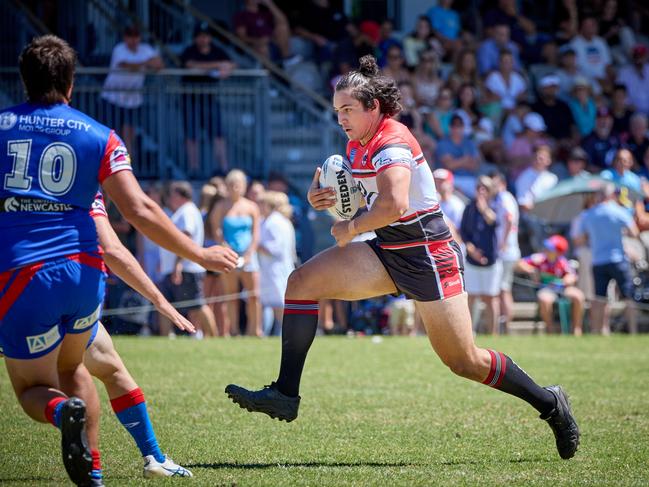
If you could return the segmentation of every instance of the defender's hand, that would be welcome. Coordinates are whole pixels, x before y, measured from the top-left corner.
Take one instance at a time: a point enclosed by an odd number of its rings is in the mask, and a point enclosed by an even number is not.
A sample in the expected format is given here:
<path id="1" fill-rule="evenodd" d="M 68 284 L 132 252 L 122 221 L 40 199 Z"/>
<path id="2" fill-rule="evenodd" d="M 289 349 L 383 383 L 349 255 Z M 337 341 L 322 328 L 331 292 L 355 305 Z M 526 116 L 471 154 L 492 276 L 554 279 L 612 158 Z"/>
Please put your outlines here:
<path id="1" fill-rule="evenodd" d="M 334 206 L 336 201 L 336 194 L 334 188 L 320 188 L 319 181 L 319 177 L 322 169 L 318 167 L 315 172 L 312 182 L 307 195 L 308 202 L 315 210 L 324 210 Z"/>
<path id="2" fill-rule="evenodd" d="M 226 247 L 218 245 L 215 245 L 211 247 L 203 249 L 203 258 L 200 264 L 208 270 L 219 272 L 229 272 L 236 268 L 238 260 L 238 254 L 232 250 Z"/>

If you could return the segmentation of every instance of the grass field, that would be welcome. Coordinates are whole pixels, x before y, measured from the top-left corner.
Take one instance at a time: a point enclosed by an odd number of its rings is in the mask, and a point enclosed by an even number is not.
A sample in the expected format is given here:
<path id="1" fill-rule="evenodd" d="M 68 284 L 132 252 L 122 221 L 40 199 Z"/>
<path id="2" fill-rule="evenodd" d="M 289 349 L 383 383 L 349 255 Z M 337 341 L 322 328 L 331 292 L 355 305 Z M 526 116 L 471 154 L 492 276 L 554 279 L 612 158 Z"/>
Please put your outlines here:
<path id="1" fill-rule="evenodd" d="M 558 457 L 551 431 L 530 406 L 515 398 L 453 376 L 432 353 L 425 338 L 387 338 L 375 344 L 369 338 L 317 337 L 304 373 L 300 417 L 290 425 L 239 409 L 222 392 L 228 382 L 260 387 L 276 376 L 280 345 L 278 340 L 237 339 L 213 341 L 119 338 L 114 342 L 146 394 L 161 446 L 174 460 L 194 470 L 192 485 L 240 486 L 347 485 L 387 486 L 440 485 L 566 485 L 649 485 L 649 336 L 586 337 L 531 337 L 479 338 L 479 344 L 507 352 L 541 384 L 560 383 L 568 390 L 582 433 L 582 445 L 575 458 L 565 462 Z M 52 426 L 33 424 L 18 408 L 3 368 L 0 374 L 0 484 L 61 485 L 66 479 L 58 448 L 59 436 Z M 117 421 L 100 386 L 103 408 L 102 427 L 102 452 L 107 483 L 118 485 L 141 485 L 141 460 L 133 442 Z"/>

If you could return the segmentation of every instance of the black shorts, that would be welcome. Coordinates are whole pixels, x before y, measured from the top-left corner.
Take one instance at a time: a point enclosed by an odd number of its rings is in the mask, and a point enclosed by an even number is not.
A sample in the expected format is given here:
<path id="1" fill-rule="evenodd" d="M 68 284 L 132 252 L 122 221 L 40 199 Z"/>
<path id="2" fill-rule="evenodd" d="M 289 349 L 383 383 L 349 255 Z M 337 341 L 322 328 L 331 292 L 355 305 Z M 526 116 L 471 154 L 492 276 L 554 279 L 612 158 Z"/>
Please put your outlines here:
<path id="1" fill-rule="evenodd" d="M 395 284 L 397 290 L 408 298 L 418 301 L 437 301 L 461 294 L 465 291 L 463 258 L 459 245 L 453 240 L 436 242 L 393 250 L 387 250 L 381 247 L 377 239 L 365 241 L 381 261 Z"/>
<path id="2" fill-rule="evenodd" d="M 186 310 L 190 310 L 199 308 L 205 304 L 203 289 L 204 273 L 196 273 L 182 272 L 182 282 L 178 285 L 172 283 L 170 274 L 165 275 L 160 286 L 162 292 L 166 299 L 173 303 L 179 301 L 196 300 L 195 304 L 182 308 Z"/>
<path id="3" fill-rule="evenodd" d="M 222 136 L 222 124 L 219 104 L 217 95 L 211 94 L 201 94 L 187 93 L 183 101 L 185 128 L 187 138 L 194 140 L 198 138 L 204 129 L 209 138 Z"/>

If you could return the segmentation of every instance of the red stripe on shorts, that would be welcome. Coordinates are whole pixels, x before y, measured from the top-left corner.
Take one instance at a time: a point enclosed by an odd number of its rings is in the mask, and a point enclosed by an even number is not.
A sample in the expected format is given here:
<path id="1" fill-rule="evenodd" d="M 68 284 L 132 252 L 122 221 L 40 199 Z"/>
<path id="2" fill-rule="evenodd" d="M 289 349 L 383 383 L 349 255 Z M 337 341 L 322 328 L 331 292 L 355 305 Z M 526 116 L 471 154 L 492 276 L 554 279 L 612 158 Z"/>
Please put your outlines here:
<path id="1" fill-rule="evenodd" d="M 0 319 L 2 319 L 29 283 L 34 276 L 43 266 L 43 262 L 39 262 L 20 268 L 16 277 L 0 300 Z"/>
<path id="2" fill-rule="evenodd" d="M 104 262 L 102 258 L 97 256 L 92 255 L 87 253 L 79 253 L 66 256 L 67 259 L 74 261 L 87 266 L 101 270 L 106 272 L 106 267 Z"/>

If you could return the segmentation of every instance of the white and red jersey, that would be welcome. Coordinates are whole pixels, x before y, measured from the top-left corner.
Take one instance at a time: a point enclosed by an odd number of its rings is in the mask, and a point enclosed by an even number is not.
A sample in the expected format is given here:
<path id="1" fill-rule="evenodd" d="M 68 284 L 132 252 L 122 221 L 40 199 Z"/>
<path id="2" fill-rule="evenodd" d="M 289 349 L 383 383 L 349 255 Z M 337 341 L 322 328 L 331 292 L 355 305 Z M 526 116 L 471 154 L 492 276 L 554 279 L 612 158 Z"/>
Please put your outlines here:
<path id="1" fill-rule="evenodd" d="M 378 195 L 377 175 L 389 167 L 402 166 L 411 170 L 411 178 L 409 190 L 409 208 L 399 220 L 387 226 L 375 230 L 381 247 L 390 250 L 428 244 L 432 242 L 448 241 L 452 238 L 449 229 L 444 221 L 442 211 L 438 201 L 433 175 L 417 141 L 404 124 L 385 116 L 371 140 L 364 146 L 358 141 L 349 141 L 346 154 L 351 164 L 353 175 L 365 200 L 368 209 L 370 210 Z"/>

